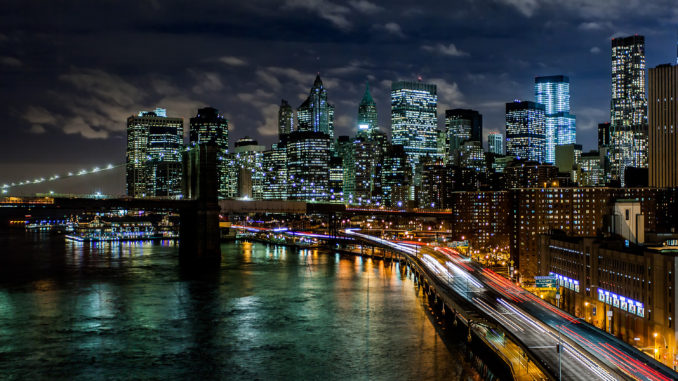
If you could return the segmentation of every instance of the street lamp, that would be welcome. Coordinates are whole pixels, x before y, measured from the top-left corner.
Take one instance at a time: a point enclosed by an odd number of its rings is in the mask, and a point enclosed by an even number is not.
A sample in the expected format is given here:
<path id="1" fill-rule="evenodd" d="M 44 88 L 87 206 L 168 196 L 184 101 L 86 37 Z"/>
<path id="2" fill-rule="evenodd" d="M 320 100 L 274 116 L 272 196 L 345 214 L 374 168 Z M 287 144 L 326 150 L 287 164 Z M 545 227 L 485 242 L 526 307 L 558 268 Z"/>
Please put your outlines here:
<path id="1" fill-rule="evenodd" d="M 661 360 L 661 356 L 659 353 L 659 351 L 657 345 L 657 337 L 660 336 L 661 336 L 664 342 L 666 350 L 668 347 L 668 346 L 666 342 L 666 338 L 662 335 L 660 335 L 656 332 L 654 332 L 653 335 L 655 343 L 655 351 L 654 349 L 655 359 L 660 356 L 660 362 Z"/>

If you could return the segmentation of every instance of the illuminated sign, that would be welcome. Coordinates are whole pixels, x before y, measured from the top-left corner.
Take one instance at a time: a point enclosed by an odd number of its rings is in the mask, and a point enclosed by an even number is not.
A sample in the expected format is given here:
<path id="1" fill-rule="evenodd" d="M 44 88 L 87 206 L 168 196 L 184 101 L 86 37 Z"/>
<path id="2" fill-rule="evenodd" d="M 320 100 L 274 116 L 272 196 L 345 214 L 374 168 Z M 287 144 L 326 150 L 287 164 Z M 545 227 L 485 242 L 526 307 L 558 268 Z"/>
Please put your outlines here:
<path id="1" fill-rule="evenodd" d="M 556 278 L 558 285 L 576 291 L 574 292 L 579 292 L 580 288 L 578 280 L 575 280 L 556 273 L 550 272 L 549 275 Z"/>
<path id="2" fill-rule="evenodd" d="M 367 130 L 369 127 L 369 125 L 367 124 L 359 124 L 358 127 L 360 130 Z"/>
<path id="3" fill-rule="evenodd" d="M 644 318 L 644 307 L 643 303 L 633 300 L 629 298 L 618 295 L 606 290 L 602 289 L 598 289 L 598 300 L 612 306 Z"/>

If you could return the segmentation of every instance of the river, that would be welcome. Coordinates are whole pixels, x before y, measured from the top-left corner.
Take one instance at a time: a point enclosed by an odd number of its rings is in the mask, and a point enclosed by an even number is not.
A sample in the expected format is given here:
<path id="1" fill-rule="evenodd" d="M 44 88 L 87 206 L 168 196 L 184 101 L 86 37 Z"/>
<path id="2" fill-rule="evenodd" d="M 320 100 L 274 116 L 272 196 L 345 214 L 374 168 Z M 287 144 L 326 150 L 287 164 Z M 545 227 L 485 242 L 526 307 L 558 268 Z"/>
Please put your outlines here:
<path id="1" fill-rule="evenodd" d="M 375 380 L 476 380 L 480 378 L 464 358 L 464 345 L 457 339 L 440 339 L 425 299 L 397 266 L 371 259 L 324 252 L 245 242 L 224 243 L 221 266 L 197 278 L 184 276 L 178 265 L 178 247 L 174 242 L 93 244 L 66 241 L 61 237 L 12 231 L 0 231 L 0 379 L 110 379 Z"/>

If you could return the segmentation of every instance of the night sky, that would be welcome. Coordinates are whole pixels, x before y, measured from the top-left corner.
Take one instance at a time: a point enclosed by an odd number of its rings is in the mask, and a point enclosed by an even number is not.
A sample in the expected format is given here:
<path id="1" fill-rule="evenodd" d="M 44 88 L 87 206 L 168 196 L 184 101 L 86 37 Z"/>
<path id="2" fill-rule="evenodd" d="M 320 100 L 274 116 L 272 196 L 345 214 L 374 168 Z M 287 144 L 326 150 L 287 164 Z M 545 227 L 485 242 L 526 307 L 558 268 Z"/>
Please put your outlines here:
<path id="1" fill-rule="evenodd" d="M 647 67 L 675 61 L 678 12 L 675 0 L 619 1 L 594 0 L 376 1 L 359 0 L 339 1 L 319 0 L 178 2 L 169 0 L 133 1 L 3 1 L 0 7 L 0 111 L 4 117 L 0 127 L 0 183 L 125 162 L 125 118 L 142 110 L 166 107 L 169 116 L 184 117 L 186 130 L 198 107 L 210 105 L 224 112 L 231 125 L 231 143 L 248 134 L 267 146 L 276 141 L 279 99 L 285 98 L 296 108 L 306 96 L 318 71 L 335 106 L 336 135 L 354 135 L 358 104 L 368 80 L 378 107 L 381 128 L 390 134 L 390 85 L 392 80 L 415 80 L 418 76 L 438 86 L 440 128 L 445 109 L 458 107 L 478 109 L 484 116 L 484 133 L 504 130 L 504 104 L 514 99 L 533 100 L 534 76 L 561 74 L 570 76 L 573 113 L 577 116 L 577 139 L 586 150 L 596 148 L 596 123 L 609 121 L 611 37 L 645 34 Z M 109 193 L 123 193 L 124 171 L 118 170 L 100 178 L 98 187 Z"/>

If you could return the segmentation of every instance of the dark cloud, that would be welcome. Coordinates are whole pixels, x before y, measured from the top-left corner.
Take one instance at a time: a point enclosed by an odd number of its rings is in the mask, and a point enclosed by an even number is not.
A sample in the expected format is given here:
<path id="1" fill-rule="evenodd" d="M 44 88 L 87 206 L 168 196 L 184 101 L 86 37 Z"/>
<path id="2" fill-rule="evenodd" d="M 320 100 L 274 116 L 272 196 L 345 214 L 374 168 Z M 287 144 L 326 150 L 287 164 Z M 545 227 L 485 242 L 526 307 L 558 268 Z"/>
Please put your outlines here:
<path id="1" fill-rule="evenodd" d="M 674 1 L 558 0 L 421 1 L 323 0 L 182 1 L 40 2 L 10 0 L 3 3 L 0 21 L 0 109 L 3 115 L 0 181 L 16 175 L 11 168 L 22 168 L 21 176 L 40 176 L 41 163 L 50 163 L 48 170 L 124 162 L 126 118 L 140 110 L 167 107 L 169 115 L 184 117 L 186 126 L 198 107 L 210 105 L 219 109 L 230 119 L 232 141 L 248 134 L 267 144 L 275 142 L 277 107 L 283 97 L 296 107 L 304 100 L 316 74 L 320 73 L 336 111 L 337 134 L 353 134 L 358 104 L 368 80 L 378 107 L 381 126 L 389 131 L 390 83 L 394 80 L 415 80 L 418 76 L 439 86 L 440 115 L 446 107 L 474 107 L 484 114 L 485 131 L 503 131 L 505 101 L 533 98 L 533 80 L 536 75 L 564 74 L 571 76 L 572 112 L 578 116 L 578 140 L 587 148 L 595 148 L 595 124 L 609 120 L 610 82 L 610 37 L 637 33 L 646 35 L 648 67 L 674 61 L 678 10 Z"/>

